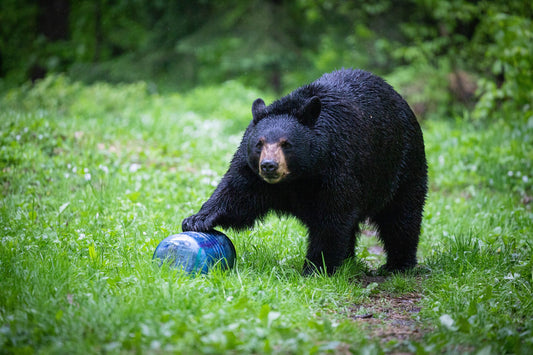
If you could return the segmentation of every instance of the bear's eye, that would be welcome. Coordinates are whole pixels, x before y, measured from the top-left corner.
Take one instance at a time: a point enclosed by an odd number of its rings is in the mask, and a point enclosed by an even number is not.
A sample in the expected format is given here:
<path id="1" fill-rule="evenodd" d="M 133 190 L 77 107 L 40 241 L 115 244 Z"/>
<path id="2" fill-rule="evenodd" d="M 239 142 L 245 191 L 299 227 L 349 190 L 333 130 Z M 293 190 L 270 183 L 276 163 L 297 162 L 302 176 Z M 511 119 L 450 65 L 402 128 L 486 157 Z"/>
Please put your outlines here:
<path id="1" fill-rule="evenodd" d="M 292 144 L 286 140 L 282 140 L 280 143 L 280 146 L 284 149 L 288 149 L 292 147 Z"/>
<path id="2" fill-rule="evenodd" d="M 257 149 L 261 149 L 263 145 L 263 141 L 261 140 L 257 142 L 255 146 Z"/>

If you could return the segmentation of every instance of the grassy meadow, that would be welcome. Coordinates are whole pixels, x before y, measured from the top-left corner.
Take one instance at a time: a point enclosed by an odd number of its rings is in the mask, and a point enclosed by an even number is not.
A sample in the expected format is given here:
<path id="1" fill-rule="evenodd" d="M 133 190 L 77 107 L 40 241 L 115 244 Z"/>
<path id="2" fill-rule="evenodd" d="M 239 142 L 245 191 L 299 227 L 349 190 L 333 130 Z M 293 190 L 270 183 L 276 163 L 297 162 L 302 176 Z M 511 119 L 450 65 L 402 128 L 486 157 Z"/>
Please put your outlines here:
<path id="1" fill-rule="evenodd" d="M 294 219 L 270 216 L 251 230 L 240 232 L 225 230 L 238 251 L 235 269 L 192 278 L 151 261 L 154 249 L 163 238 L 180 231 L 182 219 L 198 210 L 222 177 L 249 121 L 252 100 L 265 94 L 232 82 L 179 94 L 158 94 L 146 83 L 120 85 L 75 83 L 61 76 L 51 76 L 32 87 L 24 86 L 6 93 L 0 100 L 0 354 L 183 353 L 377 354 L 400 352 L 414 353 L 531 354 L 533 350 L 532 246 L 533 242 L 533 116 L 524 122 L 513 122 L 503 117 L 486 123 L 467 117 L 433 119 L 422 122 L 430 171 L 430 186 L 419 251 L 420 266 L 411 273 L 382 277 L 373 273 L 385 259 L 372 230 L 365 230 L 357 247 L 358 261 L 348 261 L 335 276 L 300 277 L 306 245 L 306 229 Z M 266 95 L 267 104 L 275 98 Z"/>

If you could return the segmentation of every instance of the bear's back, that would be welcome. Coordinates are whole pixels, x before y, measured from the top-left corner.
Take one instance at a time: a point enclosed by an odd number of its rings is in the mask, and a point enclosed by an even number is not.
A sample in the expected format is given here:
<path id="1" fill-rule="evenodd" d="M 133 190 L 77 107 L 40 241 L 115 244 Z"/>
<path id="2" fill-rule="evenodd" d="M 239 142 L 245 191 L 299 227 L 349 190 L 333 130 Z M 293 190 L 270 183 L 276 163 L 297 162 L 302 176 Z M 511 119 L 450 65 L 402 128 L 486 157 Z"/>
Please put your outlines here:
<path id="1" fill-rule="evenodd" d="M 271 115 L 296 115 L 297 111 L 311 98 L 316 96 L 320 99 L 322 107 L 322 113 L 317 122 L 318 127 L 334 124 L 336 129 L 341 128 L 350 130 L 362 125 L 361 129 L 371 129 L 374 125 L 394 127 L 400 124 L 404 129 L 410 126 L 417 125 L 416 118 L 403 98 L 384 80 L 364 70 L 352 69 L 341 69 L 324 75 L 315 81 L 297 89 L 269 105 L 266 112 Z"/>

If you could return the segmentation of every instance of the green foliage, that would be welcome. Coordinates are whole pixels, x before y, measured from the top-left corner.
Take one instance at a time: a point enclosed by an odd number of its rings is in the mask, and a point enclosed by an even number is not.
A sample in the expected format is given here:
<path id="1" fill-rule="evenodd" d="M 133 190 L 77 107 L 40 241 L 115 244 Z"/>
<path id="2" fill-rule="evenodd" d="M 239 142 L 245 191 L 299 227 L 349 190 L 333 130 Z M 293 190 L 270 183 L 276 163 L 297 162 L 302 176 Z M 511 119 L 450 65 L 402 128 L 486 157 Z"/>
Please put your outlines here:
<path id="1" fill-rule="evenodd" d="M 293 32 L 287 15 L 283 13 L 283 9 L 269 2 L 251 2 L 235 1 L 230 13 L 227 3 L 217 6 L 216 12 L 221 14 L 213 16 L 213 20 L 207 23 L 198 31 L 190 36 L 180 40 L 177 45 L 178 52 L 195 56 L 200 82 L 221 81 L 247 73 L 246 77 L 250 78 L 255 77 L 254 86 L 269 84 L 267 80 L 276 80 L 275 76 L 282 70 L 286 70 L 295 60 L 295 44 L 289 33 Z M 225 33 L 224 37 L 220 38 L 220 31 Z"/>
<path id="2" fill-rule="evenodd" d="M 34 49 L 36 26 L 34 19 L 37 12 L 37 6 L 29 1 L 5 0 L 0 5 L 0 78 L 5 78 L 16 83 L 23 83 L 26 79 L 27 71 L 32 64 L 37 60 Z M 0 80 L 0 90 L 2 87 L 2 80 Z"/>
<path id="3" fill-rule="evenodd" d="M 441 351 L 446 352 L 529 353 L 533 344 L 531 316 L 532 304 L 530 295 L 533 290 L 531 236 L 533 228 L 533 215 L 531 211 L 532 175 L 531 157 L 533 153 L 531 139 L 532 127 L 526 128 L 519 122 L 503 119 L 488 125 L 474 125 L 459 121 L 454 123 L 435 121 L 426 122 L 425 137 L 430 169 L 430 198 L 425 213 L 423 247 L 428 252 L 425 266 L 431 271 L 424 285 L 426 296 L 422 313 L 438 329 L 427 337 L 423 347 L 415 347 L 419 351 L 432 353 Z"/>
<path id="4" fill-rule="evenodd" d="M 533 48 L 533 6 L 527 1 L 408 0 L 350 1 L 301 1 L 289 2 L 246 0 L 186 2 L 152 1 L 58 1 L 57 6 L 66 13 L 57 13 L 48 2 L 2 1 L 0 16 L 0 90 L 22 83 L 28 78 L 39 78 L 46 72 L 63 73 L 92 84 L 103 80 L 115 83 L 146 81 L 150 90 L 186 90 L 197 86 L 216 85 L 229 80 L 237 80 L 246 85 L 280 94 L 315 79 L 323 73 L 342 67 L 359 67 L 387 77 L 411 104 L 420 118 L 462 115 L 467 110 L 475 120 L 496 120 L 503 116 L 510 120 L 527 121 L 532 114 L 533 88 L 533 70 L 530 58 Z M 57 38 L 47 33 L 47 24 L 62 20 L 66 15 L 69 21 Z"/>
<path id="5" fill-rule="evenodd" d="M 431 274 L 426 283 L 426 299 L 422 314 L 438 327 L 438 331 L 428 336 L 425 351 L 474 352 L 478 349 L 490 353 L 529 353 L 533 344 L 530 316 L 532 305 L 530 294 L 533 290 L 531 236 L 533 229 L 531 205 L 533 167 L 531 163 L 533 154 L 531 136 L 533 127 L 524 127 L 520 122 L 502 119 L 489 125 L 474 125 L 459 121 L 453 124 L 440 121 L 426 122 L 426 145 L 429 158 L 431 187 L 430 200 L 425 213 L 424 234 L 432 237 L 421 241 L 429 251 L 426 265 Z"/>
<path id="6" fill-rule="evenodd" d="M 533 101 L 533 64 L 531 60 L 531 53 L 533 53 L 533 24 L 530 18 L 499 13 L 488 19 L 484 25 L 487 32 L 492 33 L 496 42 L 487 49 L 486 57 L 490 60 L 492 73 L 496 75 L 503 75 L 505 79 L 499 86 L 492 81 L 485 79 L 480 82 L 480 90 L 481 96 L 474 112 L 474 117 L 480 119 L 491 115 L 502 103 L 508 114 L 515 112 L 516 117 L 520 119 L 533 117 L 533 109 L 530 105 Z"/>
<path id="7" fill-rule="evenodd" d="M 406 37 L 410 39 L 410 44 L 400 46 L 393 52 L 396 57 L 407 61 L 412 68 L 429 67 L 435 69 L 446 81 L 446 75 L 452 72 L 457 73 L 464 70 L 475 74 L 479 77 L 477 95 L 479 99 L 473 112 L 473 117 L 477 119 L 491 119 L 498 118 L 502 102 L 507 109 L 505 115 L 512 119 L 527 120 L 531 115 L 530 105 L 533 100 L 533 70 L 530 58 L 533 48 L 533 29 L 531 19 L 533 7 L 529 2 L 517 1 L 485 1 L 474 3 L 465 0 L 443 1 L 422 1 L 414 1 L 417 5 L 410 21 L 401 25 Z M 437 103 L 442 108 L 446 103 L 453 104 L 453 98 L 449 96 Z M 451 110 L 443 113 L 452 113 L 457 110 Z M 429 102 L 434 102 L 429 95 Z M 473 94 L 466 92 L 462 94 Z"/>
<path id="8" fill-rule="evenodd" d="M 531 244 L 519 247 L 511 242 L 504 242 L 497 247 L 487 244 L 482 236 L 473 232 L 461 232 L 456 236 L 451 236 L 449 250 L 429 262 L 429 266 L 446 270 L 446 274 L 441 274 L 431 279 L 429 287 L 431 292 L 425 313 L 434 320 L 440 330 L 430 337 L 430 341 L 451 351 L 467 344 L 477 347 L 490 347 L 494 353 L 527 353 L 533 344 L 531 332 L 532 323 L 529 315 L 533 304 L 531 299 L 532 283 Z"/>
<path id="9" fill-rule="evenodd" d="M 447 117 L 451 110 L 449 106 L 453 99 L 448 86 L 442 84 L 448 82 L 448 75 L 450 71 L 448 64 L 444 61 L 438 63 L 438 67 L 434 67 L 422 63 L 416 62 L 412 64 L 396 68 L 391 74 L 387 76 L 387 80 L 408 102 L 410 106 L 420 120 L 428 117 L 433 118 L 438 118 Z"/>
<path id="10" fill-rule="evenodd" d="M 436 133 L 426 139 L 426 149 L 437 158 L 430 165 L 430 180 L 434 185 L 447 190 L 465 189 L 469 196 L 474 194 L 476 187 L 481 186 L 489 188 L 496 193 L 511 193 L 524 197 L 532 194 L 533 150 L 533 128 L 531 124 L 525 125 L 521 122 L 507 122 L 503 119 L 490 124 L 493 129 L 483 129 L 483 125 L 474 125 L 457 123 L 455 128 L 451 130 L 443 130 L 444 124 L 440 122 L 428 122 L 427 126 L 429 130 Z"/>

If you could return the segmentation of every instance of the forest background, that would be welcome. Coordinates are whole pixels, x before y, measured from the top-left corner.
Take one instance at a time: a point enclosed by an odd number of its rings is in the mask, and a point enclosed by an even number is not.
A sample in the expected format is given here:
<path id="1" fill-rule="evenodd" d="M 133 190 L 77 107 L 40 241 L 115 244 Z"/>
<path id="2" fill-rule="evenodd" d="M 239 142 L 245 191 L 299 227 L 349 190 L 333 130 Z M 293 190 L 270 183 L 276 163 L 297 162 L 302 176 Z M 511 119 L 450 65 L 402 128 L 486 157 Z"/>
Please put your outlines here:
<path id="1" fill-rule="evenodd" d="M 311 0 L 285 1 L 280 0 L 180 1 L 134 1 L 4 0 L 0 6 L 0 91 L 28 81 L 34 81 L 50 73 L 66 73 L 73 79 L 90 83 L 98 81 L 117 82 L 147 81 L 152 91 L 185 91 L 200 85 L 212 85 L 230 80 L 237 80 L 249 86 L 279 94 L 285 93 L 329 71 L 343 67 L 363 68 L 384 76 L 406 97 L 419 117 L 465 115 L 465 109 L 476 119 L 501 118 L 501 109 L 513 113 L 506 118 L 530 116 L 533 88 L 533 5 L 528 1 L 405 0 L 351 1 Z"/>

